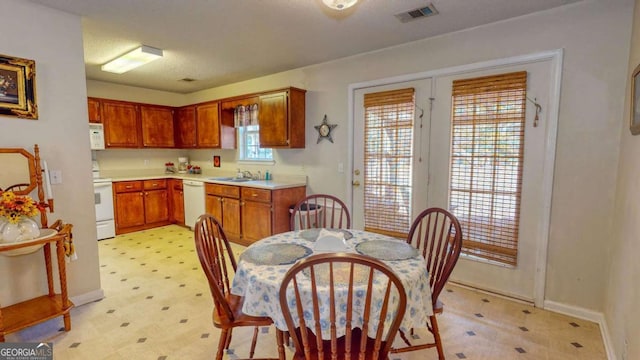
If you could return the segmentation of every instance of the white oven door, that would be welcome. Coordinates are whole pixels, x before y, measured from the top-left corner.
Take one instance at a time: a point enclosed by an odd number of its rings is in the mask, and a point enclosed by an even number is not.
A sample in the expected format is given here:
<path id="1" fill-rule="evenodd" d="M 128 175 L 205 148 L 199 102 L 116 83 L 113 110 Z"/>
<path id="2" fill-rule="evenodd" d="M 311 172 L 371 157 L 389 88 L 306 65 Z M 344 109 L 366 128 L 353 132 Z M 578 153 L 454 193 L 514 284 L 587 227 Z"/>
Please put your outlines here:
<path id="1" fill-rule="evenodd" d="M 94 193 L 96 213 L 96 221 L 112 220 L 114 218 L 113 207 L 112 184 L 111 182 L 102 182 L 98 183 L 94 183 Z"/>

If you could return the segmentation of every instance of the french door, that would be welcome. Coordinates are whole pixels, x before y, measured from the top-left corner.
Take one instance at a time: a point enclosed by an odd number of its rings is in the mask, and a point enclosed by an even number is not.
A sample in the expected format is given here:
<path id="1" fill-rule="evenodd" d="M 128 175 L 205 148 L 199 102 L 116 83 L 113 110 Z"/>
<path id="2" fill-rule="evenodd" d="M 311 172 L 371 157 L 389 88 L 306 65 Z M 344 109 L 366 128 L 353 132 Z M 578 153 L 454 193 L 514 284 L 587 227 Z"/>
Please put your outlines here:
<path id="1" fill-rule="evenodd" d="M 444 74 L 425 79 L 358 89 L 354 90 L 353 159 L 352 188 L 353 228 L 365 228 L 364 214 L 365 210 L 364 194 L 368 191 L 362 175 L 366 172 L 364 159 L 365 125 L 364 94 L 411 87 L 415 88 L 415 100 L 416 106 L 412 147 L 413 153 L 411 191 L 411 207 L 412 219 L 427 207 L 449 208 L 452 95 L 452 84 L 454 80 L 521 71 L 527 71 L 527 97 L 541 105 L 538 114 L 539 122 L 533 127 L 536 109 L 532 101 L 527 100 L 524 141 L 524 150 L 517 266 L 508 266 L 470 256 L 461 256 L 450 280 L 481 289 L 532 302 L 536 299 L 536 276 L 540 271 L 539 256 L 542 238 L 546 239 L 544 224 L 549 215 L 544 199 L 549 198 L 544 194 L 545 152 L 547 135 L 549 95 L 553 87 L 553 62 L 548 59 L 512 65 L 495 66 L 489 69 L 467 71 L 450 75 Z"/>

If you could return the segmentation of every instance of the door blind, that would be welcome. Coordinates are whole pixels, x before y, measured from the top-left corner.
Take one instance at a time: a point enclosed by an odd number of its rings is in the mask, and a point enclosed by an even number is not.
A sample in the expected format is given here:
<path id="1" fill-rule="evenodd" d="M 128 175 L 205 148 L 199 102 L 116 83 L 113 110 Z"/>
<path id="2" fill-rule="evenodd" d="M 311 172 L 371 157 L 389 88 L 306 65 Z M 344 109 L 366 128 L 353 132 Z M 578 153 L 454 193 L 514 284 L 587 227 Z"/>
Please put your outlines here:
<path id="1" fill-rule="evenodd" d="M 364 95 L 365 118 L 364 171 L 364 213 L 365 230 L 402 238 L 406 238 L 411 224 L 413 141 L 414 113 L 414 88 L 401 89 L 368 94 Z"/>
<path id="2" fill-rule="evenodd" d="M 452 140 L 450 182 L 450 208 L 461 223 L 463 235 L 463 253 L 515 266 L 517 262 L 518 239 L 521 195 L 526 95 L 526 71 L 506 74 L 454 81 L 452 93 Z"/>

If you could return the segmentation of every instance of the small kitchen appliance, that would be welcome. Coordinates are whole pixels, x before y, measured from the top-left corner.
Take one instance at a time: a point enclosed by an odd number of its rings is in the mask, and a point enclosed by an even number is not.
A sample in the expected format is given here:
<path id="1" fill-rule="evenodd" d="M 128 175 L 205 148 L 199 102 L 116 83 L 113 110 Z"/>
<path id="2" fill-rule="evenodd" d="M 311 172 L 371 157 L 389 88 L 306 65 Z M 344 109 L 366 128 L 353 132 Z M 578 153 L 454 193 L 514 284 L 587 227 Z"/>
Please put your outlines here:
<path id="1" fill-rule="evenodd" d="M 178 160 L 178 173 L 187 173 L 188 170 L 189 160 L 187 157 L 179 157 Z"/>

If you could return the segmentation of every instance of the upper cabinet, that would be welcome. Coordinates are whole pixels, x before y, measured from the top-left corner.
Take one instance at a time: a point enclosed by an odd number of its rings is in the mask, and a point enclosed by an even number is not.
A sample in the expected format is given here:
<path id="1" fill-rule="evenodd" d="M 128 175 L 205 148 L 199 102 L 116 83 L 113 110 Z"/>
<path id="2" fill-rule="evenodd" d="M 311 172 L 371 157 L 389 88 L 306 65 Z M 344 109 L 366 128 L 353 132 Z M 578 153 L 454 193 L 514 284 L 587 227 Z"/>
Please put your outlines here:
<path id="1" fill-rule="evenodd" d="M 305 90 L 294 88 L 292 87 L 285 89 L 263 94 L 259 96 L 259 128 L 260 147 L 267 148 L 305 148 Z"/>
<path id="2" fill-rule="evenodd" d="M 245 95 L 176 108 L 165 106 L 95 98 L 88 98 L 89 122 L 104 123 L 105 143 L 107 148 L 205 148 L 236 149 L 236 131 L 234 117 L 234 109 L 241 105 L 245 106 L 257 104 L 258 110 L 260 146 L 266 148 L 305 148 L 305 90 L 290 87 L 282 89 Z"/>
<path id="3" fill-rule="evenodd" d="M 104 125 L 105 141 L 106 147 L 113 148 L 123 148 L 139 147 L 140 143 L 138 115 L 138 106 L 135 104 L 121 101 L 101 100 L 102 110 L 102 120 Z"/>
<path id="4" fill-rule="evenodd" d="M 88 114 L 89 122 L 92 123 L 100 123 L 102 122 L 101 115 L 100 103 L 99 99 L 93 98 L 88 98 Z"/>
<path id="5" fill-rule="evenodd" d="M 177 108 L 174 114 L 175 124 L 175 137 L 176 147 L 181 148 L 197 148 L 196 131 L 196 107 L 193 105 Z"/>
<path id="6" fill-rule="evenodd" d="M 175 148 L 174 133 L 174 113 L 173 109 L 169 107 L 145 105 L 140 105 L 140 118 L 142 134 L 142 144 L 144 147 L 165 148 Z"/>
<path id="7" fill-rule="evenodd" d="M 221 136 L 219 114 L 219 106 L 218 102 L 210 102 L 196 105 L 196 139 L 197 147 L 202 148 L 221 148 Z"/>

